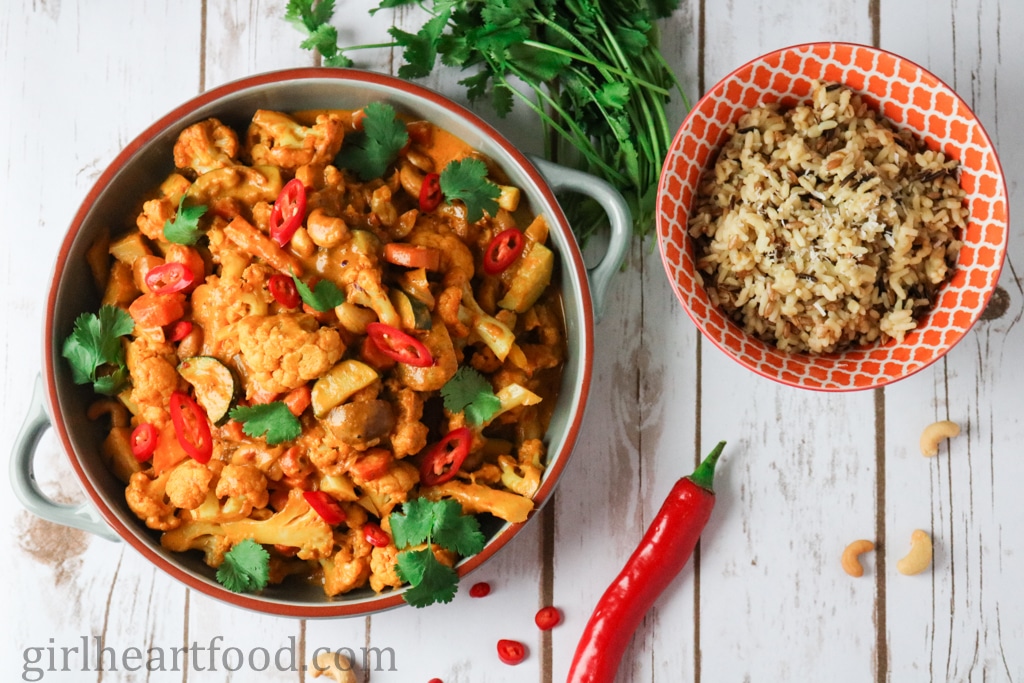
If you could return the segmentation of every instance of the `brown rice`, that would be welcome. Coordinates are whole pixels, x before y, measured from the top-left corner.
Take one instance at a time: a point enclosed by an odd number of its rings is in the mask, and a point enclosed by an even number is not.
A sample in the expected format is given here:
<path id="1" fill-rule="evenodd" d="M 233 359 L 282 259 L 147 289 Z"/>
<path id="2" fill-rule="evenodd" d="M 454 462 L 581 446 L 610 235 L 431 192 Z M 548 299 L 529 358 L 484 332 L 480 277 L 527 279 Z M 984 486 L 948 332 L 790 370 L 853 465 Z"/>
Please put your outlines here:
<path id="1" fill-rule="evenodd" d="M 898 130 L 846 86 L 814 82 L 811 102 L 785 110 L 773 104 L 756 107 L 730 128 L 729 137 L 713 168 L 702 178 L 689 229 L 696 246 L 697 266 L 711 299 L 746 331 L 787 351 L 825 353 L 893 338 L 900 340 L 917 325 L 916 318 L 931 306 L 939 287 L 953 271 L 968 211 L 957 178 L 958 163 L 929 148 L 909 131 Z"/>

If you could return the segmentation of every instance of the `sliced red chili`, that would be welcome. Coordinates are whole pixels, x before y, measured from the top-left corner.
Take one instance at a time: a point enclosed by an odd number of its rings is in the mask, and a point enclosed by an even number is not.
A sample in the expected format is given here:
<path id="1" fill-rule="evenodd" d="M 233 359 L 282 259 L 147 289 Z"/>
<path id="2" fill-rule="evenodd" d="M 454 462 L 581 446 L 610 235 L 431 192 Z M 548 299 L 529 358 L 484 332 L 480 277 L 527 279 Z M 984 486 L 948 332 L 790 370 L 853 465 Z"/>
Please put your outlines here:
<path id="1" fill-rule="evenodd" d="M 153 294 L 162 295 L 183 291 L 191 286 L 195 280 L 195 275 L 185 264 L 178 262 L 168 262 L 148 270 L 144 278 L 145 284 Z"/>
<path id="2" fill-rule="evenodd" d="M 191 397 L 181 392 L 173 392 L 170 397 L 169 408 L 177 440 L 188 455 L 198 462 L 204 464 L 210 460 L 213 448 L 212 437 L 207 416 L 203 410 Z"/>
<path id="3" fill-rule="evenodd" d="M 377 524 L 372 522 L 366 522 L 363 527 L 364 538 L 369 544 L 375 547 L 387 547 L 391 542 L 391 536 Z"/>
<path id="4" fill-rule="evenodd" d="M 349 518 L 341 506 L 325 490 L 304 490 L 302 496 L 313 510 L 325 521 L 332 526 L 339 524 Z"/>
<path id="5" fill-rule="evenodd" d="M 424 177 L 419 196 L 419 209 L 423 212 L 430 212 L 437 208 L 441 202 L 443 195 L 440 184 L 440 176 L 436 173 L 427 173 Z"/>
<path id="6" fill-rule="evenodd" d="M 304 220 L 307 200 L 305 187 L 301 180 L 296 178 L 285 184 L 274 203 L 269 223 L 270 236 L 279 246 L 284 247 L 291 239 Z"/>
<path id="7" fill-rule="evenodd" d="M 301 297 L 293 278 L 284 274 L 278 273 L 271 276 L 268 281 L 268 289 L 275 300 L 281 305 L 289 309 L 297 308 L 301 303 Z"/>
<path id="8" fill-rule="evenodd" d="M 367 335 L 377 346 L 382 353 L 399 362 L 415 367 L 428 367 L 434 364 L 433 358 L 430 352 L 424 344 L 414 337 L 398 329 L 382 323 L 374 323 L 367 325 Z"/>
<path id="9" fill-rule="evenodd" d="M 500 639 L 497 644 L 497 650 L 499 658 L 503 663 L 510 665 L 517 665 L 524 661 L 526 657 L 526 648 L 521 642 L 508 639 Z"/>
<path id="10" fill-rule="evenodd" d="M 471 431 L 464 426 L 451 431 L 439 442 L 431 448 L 421 463 L 420 470 L 421 483 L 426 486 L 434 486 L 448 481 L 454 477 L 469 453 L 473 436 Z"/>
<path id="11" fill-rule="evenodd" d="M 348 517 L 337 501 L 324 491 L 304 491 L 303 495 L 308 504 L 312 507 L 325 522 L 333 526 L 344 522 Z"/>
<path id="12" fill-rule="evenodd" d="M 480 598 L 485 597 L 490 594 L 491 590 L 490 584 L 486 582 L 476 582 L 469 590 L 469 595 L 474 598 Z"/>
<path id="13" fill-rule="evenodd" d="M 189 321 L 177 321 L 169 326 L 165 331 L 165 336 L 168 342 L 179 342 L 191 333 L 193 328 L 193 323 Z"/>
<path id="14" fill-rule="evenodd" d="M 130 436 L 130 444 L 133 455 L 139 462 L 144 462 L 150 458 L 154 452 L 158 443 L 159 437 L 159 433 L 155 425 L 148 423 L 142 423 L 135 427 Z"/>
<path id="15" fill-rule="evenodd" d="M 540 609 L 535 616 L 535 622 L 539 629 L 546 631 L 551 629 L 558 625 L 561 621 L 561 613 L 555 606 L 547 606 Z"/>
<path id="16" fill-rule="evenodd" d="M 525 238 L 522 232 L 515 228 L 508 228 L 495 236 L 490 242 L 484 253 L 483 260 L 483 270 L 489 275 L 496 275 L 502 272 L 512 264 L 522 253 L 525 245 Z"/>

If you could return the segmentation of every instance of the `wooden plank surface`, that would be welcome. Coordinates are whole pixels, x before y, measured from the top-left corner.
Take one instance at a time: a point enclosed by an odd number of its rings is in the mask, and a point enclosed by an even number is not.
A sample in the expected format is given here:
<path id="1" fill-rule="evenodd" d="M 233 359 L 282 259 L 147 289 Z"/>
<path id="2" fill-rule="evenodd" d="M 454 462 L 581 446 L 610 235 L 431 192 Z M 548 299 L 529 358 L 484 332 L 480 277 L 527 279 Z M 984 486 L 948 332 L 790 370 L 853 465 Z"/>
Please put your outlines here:
<path id="1" fill-rule="evenodd" d="M 671 485 L 721 438 L 729 441 L 721 470 L 717 508 L 695 560 L 643 622 L 620 672 L 619 683 L 698 681 L 1024 681 L 1024 509 L 1016 490 L 1024 475 L 1024 363 L 1023 240 L 1015 229 L 996 307 L 945 360 L 903 382 L 876 392 L 828 396 L 785 388 L 745 372 L 699 335 L 673 298 L 654 245 L 637 243 L 610 290 L 607 314 L 597 329 L 593 384 L 582 435 L 553 502 L 510 546 L 469 578 L 491 582 L 495 592 L 484 601 L 460 593 L 452 605 L 398 609 L 366 618 L 311 621 L 261 616 L 227 607 L 185 588 L 153 568 L 132 549 L 34 519 L 10 496 L 0 496 L 4 545 L 12 558 L 2 593 L 4 613 L 0 668 L 4 680 L 21 680 L 34 647 L 46 668 L 47 647 L 70 648 L 97 637 L 116 650 L 178 647 L 187 643 L 291 655 L 304 664 L 318 647 L 371 653 L 360 680 L 422 683 L 436 676 L 445 682 L 562 681 L 590 610 L 643 533 Z M 42 309 L 53 257 L 79 201 L 120 148 L 160 115 L 204 90 L 253 73 L 316 63 L 283 16 L 283 0 L 155 0 L 139 3 L 42 0 L 0 6 L 0 187 L 0 205 L 8 207 L 0 253 L 2 378 L 0 444 L 10 451 L 39 368 Z M 810 40 L 837 39 L 877 44 L 919 62 L 955 88 L 977 112 L 998 148 L 1015 204 L 1024 167 L 1024 132 L 1019 125 L 1024 7 L 1009 0 L 736 2 L 687 4 L 662 25 L 662 47 L 692 98 L 743 62 L 775 48 Z M 165 671 L 46 671 L 44 681 L 310 681 L 311 672 L 267 670 L 212 671 L 202 658 Z M 373 2 L 339 0 L 337 24 L 345 42 L 378 42 L 392 23 L 413 31 L 423 22 L 419 9 L 367 13 Z M 46 436 L 38 449 L 37 476 L 50 494 L 69 501 L 82 497 L 54 438 Z M 923 575 L 905 578 L 894 569 L 916 527 L 935 538 L 935 564 Z M 965 431 L 927 460 L 916 449 L 921 428 L 937 419 L 955 419 Z M 845 576 L 837 561 L 844 544 L 862 536 L 880 542 L 861 580 Z M 503 120 L 482 106 L 479 112 L 528 152 L 543 149 L 525 110 Z M 520 639 L 531 649 L 527 662 L 513 670 L 498 663 L 493 643 L 504 636 Z M 565 623 L 545 636 L 532 625 L 534 611 L 550 601 L 564 610 Z M 359 66 L 394 74 L 400 62 L 390 49 L 358 54 Z M 445 70 L 422 83 L 465 103 L 458 75 Z M 673 102 L 674 126 L 683 118 L 682 102 Z"/>

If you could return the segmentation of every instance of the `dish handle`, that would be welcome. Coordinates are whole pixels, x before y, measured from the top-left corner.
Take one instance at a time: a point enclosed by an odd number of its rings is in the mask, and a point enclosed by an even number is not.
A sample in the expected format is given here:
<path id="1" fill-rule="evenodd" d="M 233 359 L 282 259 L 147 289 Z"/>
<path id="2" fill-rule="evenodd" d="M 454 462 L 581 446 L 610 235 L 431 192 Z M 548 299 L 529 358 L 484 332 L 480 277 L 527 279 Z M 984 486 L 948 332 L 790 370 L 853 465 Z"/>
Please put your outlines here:
<path id="1" fill-rule="evenodd" d="M 565 189 L 576 191 L 592 198 L 600 204 L 607 214 L 610 226 L 610 237 L 606 252 L 597 265 L 586 269 L 590 283 L 595 319 L 599 321 L 603 315 L 607 289 L 612 278 L 619 270 L 630 247 L 632 232 L 632 217 L 627 202 L 613 186 L 604 180 L 593 175 L 557 164 L 531 155 L 531 160 L 555 192 Z"/>
<path id="2" fill-rule="evenodd" d="M 89 503 L 75 505 L 56 503 L 41 491 L 35 479 L 33 462 L 37 447 L 44 433 L 51 425 L 42 400 L 43 391 L 41 377 L 37 376 L 27 416 L 18 434 L 13 448 L 10 466 L 10 479 L 14 493 L 28 511 L 45 520 L 91 533 L 111 541 L 120 540 Z"/>

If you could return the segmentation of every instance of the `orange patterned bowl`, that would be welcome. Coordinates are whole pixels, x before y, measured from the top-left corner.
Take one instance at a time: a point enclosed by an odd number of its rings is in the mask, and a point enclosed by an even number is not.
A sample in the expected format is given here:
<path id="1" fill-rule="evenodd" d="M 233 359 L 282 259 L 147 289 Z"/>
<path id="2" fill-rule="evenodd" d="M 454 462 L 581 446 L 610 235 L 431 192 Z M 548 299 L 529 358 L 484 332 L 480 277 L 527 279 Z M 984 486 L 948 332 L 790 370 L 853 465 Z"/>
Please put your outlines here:
<path id="1" fill-rule="evenodd" d="M 829 42 L 796 45 L 760 57 L 732 72 L 705 94 L 685 119 L 670 148 L 661 174 L 657 210 L 658 244 L 669 280 L 684 308 L 701 332 L 725 353 L 754 372 L 789 386 L 828 391 L 862 390 L 886 385 L 919 371 L 936 361 L 962 339 L 981 315 L 997 283 L 1005 255 L 1008 232 L 1007 190 L 999 162 L 990 140 L 972 111 L 952 89 L 921 67 L 891 53 L 861 45 Z M 829 354 L 788 353 L 745 332 L 712 302 L 695 267 L 694 246 L 688 234 L 688 220 L 702 173 L 712 165 L 728 134 L 727 127 L 757 105 L 776 101 L 787 107 L 808 100 L 814 80 L 842 83 L 900 128 L 911 130 L 930 147 L 958 161 L 969 219 L 960 237 L 963 243 L 954 272 L 937 293 L 934 306 L 918 319 L 918 325 L 899 342 L 892 340 Z"/>

